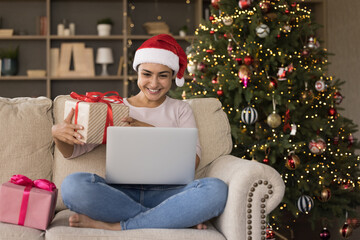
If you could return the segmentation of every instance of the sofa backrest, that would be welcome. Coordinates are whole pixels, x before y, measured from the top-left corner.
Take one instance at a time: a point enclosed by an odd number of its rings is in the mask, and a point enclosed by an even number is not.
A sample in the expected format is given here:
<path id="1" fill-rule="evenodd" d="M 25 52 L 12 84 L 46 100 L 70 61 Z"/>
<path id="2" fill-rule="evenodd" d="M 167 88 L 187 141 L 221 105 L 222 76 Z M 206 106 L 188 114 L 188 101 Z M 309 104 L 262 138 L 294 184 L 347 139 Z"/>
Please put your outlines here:
<path id="1" fill-rule="evenodd" d="M 192 108 L 197 124 L 199 131 L 199 137 L 202 150 L 201 162 L 197 170 L 197 176 L 202 177 L 206 166 L 219 157 L 230 153 L 232 149 L 232 142 L 230 125 L 227 116 L 223 110 L 221 102 L 217 99 L 213 98 L 198 98 L 186 100 Z"/>
<path id="2" fill-rule="evenodd" d="M 0 184 L 9 181 L 11 176 L 17 174 L 25 175 L 33 180 L 38 179 L 51 179 L 53 158 L 52 152 L 53 148 L 51 130 L 53 124 L 52 111 L 52 101 L 46 97 L 32 98 L 15 98 L 13 99 L 0 97 Z"/>

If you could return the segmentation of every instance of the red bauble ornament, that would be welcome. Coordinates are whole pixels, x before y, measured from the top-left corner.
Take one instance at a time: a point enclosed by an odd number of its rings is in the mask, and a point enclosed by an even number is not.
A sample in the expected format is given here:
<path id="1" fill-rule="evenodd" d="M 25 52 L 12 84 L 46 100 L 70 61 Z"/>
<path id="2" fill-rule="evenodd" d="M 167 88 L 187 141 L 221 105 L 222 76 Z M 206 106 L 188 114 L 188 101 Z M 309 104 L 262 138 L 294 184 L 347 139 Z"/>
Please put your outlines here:
<path id="1" fill-rule="evenodd" d="M 345 223 L 340 230 L 340 234 L 345 238 L 347 238 L 351 236 L 353 231 L 352 227 L 349 224 Z"/>
<path id="2" fill-rule="evenodd" d="M 263 158 L 263 163 L 268 164 L 269 162 L 269 160 L 266 155 L 264 159 Z"/>
<path id="3" fill-rule="evenodd" d="M 211 0 L 211 4 L 215 9 L 219 9 L 219 6 L 220 0 Z"/>
<path id="4" fill-rule="evenodd" d="M 285 165 L 289 170 L 295 170 L 300 164 L 300 160 L 298 156 L 294 154 L 289 154 L 289 156 L 287 158 Z"/>
<path id="5" fill-rule="evenodd" d="M 360 225 L 360 219 L 356 218 L 349 218 L 345 221 L 354 229 L 358 228 Z"/>
<path id="6" fill-rule="evenodd" d="M 270 77 L 270 83 L 269 84 L 270 88 L 272 88 L 276 89 L 278 85 L 278 82 L 276 78 L 274 77 Z"/>
<path id="7" fill-rule="evenodd" d="M 221 90 L 221 89 L 217 91 L 217 95 L 220 97 L 221 95 L 222 97 L 224 93 L 223 90 Z"/>
<path id="8" fill-rule="evenodd" d="M 334 108 L 330 108 L 328 112 L 329 116 L 335 116 L 337 114 L 337 110 Z"/>
<path id="9" fill-rule="evenodd" d="M 264 2 L 260 2 L 259 5 L 262 11 L 262 12 L 266 13 L 269 12 L 271 6 L 269 2 L 263 1 Z"/>
<path id="10" fill-rule="evenodd" d="M 212 54 L 214 53 L 214 50 L 212 49 L 207 49 L 206 52 Z"/>
<path id="11" fill-rule="evenodd" d="M 238 4 L 239 4 L 240 9 L 244 10 L 250 7 L 251 1 L 252 0 L 239 0 Z"/>
<path id="12" fill-rule="evenodd" d="M 214 19 L 214 16 L 210 16 L 209 19 L 211 21 L 215 20 Z"/>
<path id="13" fill-rule="evenodd" d="M 297 5 L 296 1 L 295 3 L 294 1 L 291 5 L 292 7 L 296 7 Z"/>
<path id="14" fill-rule="evenodd" d="M 242 63 L 242 58 L 235 58 L 235 59 L 240 66 Z"/>
<path id="15" fill-rule="evenodd" d="M 285 11 L 285 14 L 289 14 L 290 12 L 287 8 Z"/>
<path id="16" fill-rule="evenodd" d="M 275 233 L 273 231 L 272 227 L 269 225 L 267 225 L 266 230 L 266 239 L 269 240 L 275 240 Z"/>
<path id="17" fill-rule="evenodd" d="M 216 33 L 215 32 L 214 30 L 210 30 L 210 32 L 208 32 L 212 35 Z"/>
<path id="18" fill-rule="evenodd" d="M 328 228 L 324 227 L 320 234 L 320 239 L 323 240 L 329 240 L 330 238 L 330 232 L 326 229 Z"/>
<path id="19" fill-rule="evenodd" d="M 342 102 L 343 98 L 343 96 L 339 93 L 341 92 L 335 92 L 334 95 L 334 100 L 336 104 L 340 104 Z"/>
<path id="20" fill-rule="evenodd" d="M 212 78 L 212 82 L 213 84 L 217 84 L 218 82 L 218 80 L 216 76 L 213 80 Z"/>
<path id="21" fill-rule="evenodd" d="M 348 138 L 348 146 L 347 146 L 349 150 L 351 148 L 354 142 L 354 139 L 352 134 L 350 134 Z"/>
<path id="22" fill-rule="evenodd" d="M 247 65 L 251 65 L 253 63 L 254 59 L 250 56 L 245 56 L 244 61 L 245 64 Z"/>

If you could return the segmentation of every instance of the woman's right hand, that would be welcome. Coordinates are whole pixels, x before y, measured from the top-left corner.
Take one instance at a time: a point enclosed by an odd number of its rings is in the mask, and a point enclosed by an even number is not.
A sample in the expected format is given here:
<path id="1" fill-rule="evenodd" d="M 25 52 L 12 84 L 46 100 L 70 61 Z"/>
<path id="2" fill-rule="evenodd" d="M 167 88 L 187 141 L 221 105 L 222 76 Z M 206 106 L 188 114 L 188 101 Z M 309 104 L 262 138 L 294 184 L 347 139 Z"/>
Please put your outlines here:
<path id="1" fill-rule="evenodd" d="M 84 129 L 84 127 L 80 125 L 76 124 L 72 124 L 71 121 L 74 114 L 74 109 L 72 108 L 65 120 L 61 123 L 52 126 L 52 135 L 54 139 L 72 145 L 76 144 L 80 144 L 82 145 L 85 144 L 78 139 L 83 139 L 83 136 L 74 130 L 80 130 Z"/>

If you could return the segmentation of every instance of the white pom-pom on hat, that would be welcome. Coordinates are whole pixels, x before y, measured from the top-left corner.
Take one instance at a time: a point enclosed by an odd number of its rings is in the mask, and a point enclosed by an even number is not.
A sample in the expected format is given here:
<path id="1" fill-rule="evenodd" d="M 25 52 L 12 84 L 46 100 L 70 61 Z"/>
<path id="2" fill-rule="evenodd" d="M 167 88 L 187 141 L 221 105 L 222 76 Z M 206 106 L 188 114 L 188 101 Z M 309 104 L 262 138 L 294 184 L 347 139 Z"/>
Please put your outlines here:
<path id="1" fill-rule="evenodd" d="M 158 63 L 167 66 L 173 70 L 176 77 L 176 85 L 180 87 L 184 85 L 184 74 L 187 64 L 187 57 L 184 51 L 181 47 L 173 37 L 167 34 L 160 34 L 149 39 L 144 42 L 138 49 L 135 54 L 133 63 L 133 67 L 136 72 L 138 66 L 142 63 Z"/>

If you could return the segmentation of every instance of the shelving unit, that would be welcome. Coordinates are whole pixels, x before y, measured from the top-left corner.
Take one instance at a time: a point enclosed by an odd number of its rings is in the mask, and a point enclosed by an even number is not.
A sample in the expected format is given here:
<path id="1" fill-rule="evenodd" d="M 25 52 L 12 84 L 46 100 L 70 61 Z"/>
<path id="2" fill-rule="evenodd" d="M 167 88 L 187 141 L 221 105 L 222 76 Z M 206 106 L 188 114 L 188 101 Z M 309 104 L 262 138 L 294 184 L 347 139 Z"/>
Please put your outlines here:
<path id="1" fill-rule="evenodd" d="M 189 45 L 194 36 L 179 37 L 176 30 L 185 24 L 189 26 L 192 33 L 202 18 L 202 0 L 191 0 L 188 5 L 185 0 L 172 0 L 168 1 L 162 0 L 135 0 L 130 3 L 126 0 L 30 0 L 26 1 L 12 0 L 0 0 L 0 15 L 3 19 L 3 28 L 11 28 L 15 30 L 27 31 L 28 35 L 16 35 L 9 37 L 0 37 L 0 49 L 12 46 L 20 46 L 19 67 L 19 74 L 15 76 L 0 76 L 0 96 L 5 97 L 34 96 L 45 96 L 53 98 L 61 94 L 68 94 L 72 91 L 83 93 L 90 91 L 105 91 L 116 90 L 124 97 L 134 94 L 133 89 L 137 78 L 127 65 L 130 60 L 130 55 L 143 41 L 151 37 L 142 27 L 143 22 L 156 21 L 161 17 L 161 21 L 165 21 L 170 27 L 171 32 L 184 48 Z M 66 77 L 50 76 L 50 50 L 55 47 L 59 48 L 63 42 L 84 42 L 87 47 L 93 48 L 94 60 L 95 64 L 96 48 L 105 46 L 113 48 L 114 64 L 108 66 L 109 76 L 99 76 L 101 66 L 95 65 L 95 77 Z M 96 20 L 110 16 L 115 23 L 111 35 L 106 37 L 98 36 L 96 32 Z M 76 24 L 76 34 L 72 36 L 57 36 L 57 24 L 66 19 Z M 46 16 L 46 35 L 37 35 L 35 21 L 38 16 Z M 46 70 L 46 77 L 28 77 L 25 72 L 30 69 L 41 69 Z M 124 59 L 124 66 L 121 76 L 117 75 L 119 62 L 121 55 Z M 135 27 L 130 31 L 128 24 L 128 16 L 132 16 Z M 129 5 L 135 6 L 135 10 L 129 7 Z M 152 12 L 151 7 L 155 8 Z M 15 29 L 20 27 L 24 29 Z"/>
<path id="2" fill-rule="evenodd" d="M 0 48 L 19 45 L 20 49 L 19 65 L 20 69 L 18 76 L 0 76 L 0 96 L 5 97 L 34 96 L 45 96 L 53 98 L 61 94 L 68 94 L 72 91 L 83 93 L 90 91 L 103 91 L 116 90 L 124 97 L 134 94 L 138 91 L 136 84 L 137 77 L 129 64 L 133 53 L 142 42 L 150 37 L 142 26 L 146 22 L 165 21 L 168 25 L 175 38 L 185 49 L 194 39 L 193 34 L 182 38 L 177 33 L 179 28 L 184 25 L 189 26 L 189 32 L 193 32 L 199 24 L 202 18 L 204 8 L 211 4 L 210 0 L 102 0 L 29 0 L 25 1 L 15 0 L 0 0 L 0 15 L 3 19 L 3 28 L 12 28 L 19 31 L 26 31 L 28 35 L 16 35 L 9 37 L 0 37 Z M 114 64 L 108 66 L 109 76 L 99 76 L 101 67 L 95 63 L 95 77 L 50 77 L 50 48 L 58 47 L 65 42 L 84 42 L 86 46 L 94 49 L 94 63 L 97 48 L 105 46 L 113 48 Z M 327 5 L 326 0 L 306 0 L 296 1 L 312 10 L 315 21 L 325 26 L 319 32 L 319 38 L 324 41 L 324 47 L 326 47 L 327 30 L 326 26 L 327 18 Z M 111 17 L 115 23 L 111 36 L 105 37 L 97 36 L 96 25 L 97 20 L 105 17 Z M 76 34 L 72 36 L 57 36 L 57 26 L 64 18 L 76 24 Z M 47 33 L 43 36 L 36 33 L 36 18 L 40 16 L 47 16 Z M 29 69 L 41 69 L 46 70 L 46 77 L 28 77 L 25 72 Z M 119 62 L 121 55 L 124 59 L 124 66 L 121 76 L 117 76 Z M 128 15 L 132 20 L 135 26 L 130 29 L 128 25 Z"/>

